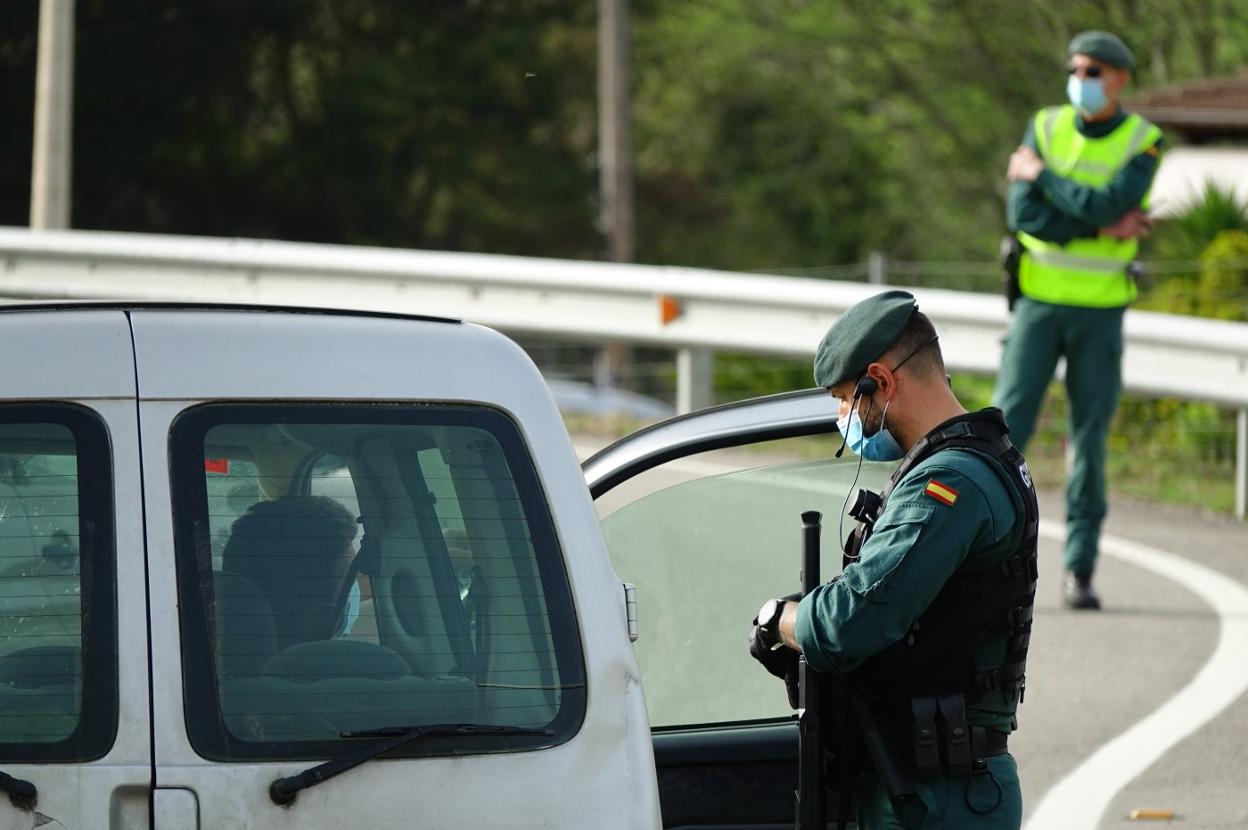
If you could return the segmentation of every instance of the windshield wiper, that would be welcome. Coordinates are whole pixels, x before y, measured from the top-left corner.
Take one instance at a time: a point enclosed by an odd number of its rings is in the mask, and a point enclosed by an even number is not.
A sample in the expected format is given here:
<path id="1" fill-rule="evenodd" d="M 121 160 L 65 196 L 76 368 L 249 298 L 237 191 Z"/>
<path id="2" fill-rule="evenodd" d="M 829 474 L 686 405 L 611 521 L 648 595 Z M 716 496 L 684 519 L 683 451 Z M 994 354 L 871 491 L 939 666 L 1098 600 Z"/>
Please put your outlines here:
<path id="1" fill-rule="evenodd" d="M 391 738 L 359 751 L 339 756 L 295 775 L 277 779 L 270 785 L 269 796 L 277 805 L 291 804 L 300 790 L 313 786 L 400 747 L 426 737 L 533 736 L 552 736 L 554 730 L 498 725 L 456 723 L 385 727 L 365 730 L 341 732 L 340 737 L 349 739 L 368 738 Z"/>
<path id="2" fill-rule="evenodd" d="M 0 792 L 8 793 L 10 800 L 16 807 L 25 808 L 33 806 L 37 797 L 37 788 L 32 782 L 12 776 L 0 771 Z"/>

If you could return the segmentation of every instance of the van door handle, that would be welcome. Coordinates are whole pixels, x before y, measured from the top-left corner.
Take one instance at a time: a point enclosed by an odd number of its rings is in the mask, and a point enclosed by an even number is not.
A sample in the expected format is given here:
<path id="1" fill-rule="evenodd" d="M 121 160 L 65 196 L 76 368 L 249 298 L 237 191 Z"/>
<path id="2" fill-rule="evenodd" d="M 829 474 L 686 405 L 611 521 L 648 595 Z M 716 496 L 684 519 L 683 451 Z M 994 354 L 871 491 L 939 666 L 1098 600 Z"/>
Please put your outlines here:
<path id="1" fill-rule="evenodd" d="M 195 791 L 184 788 L 164 788 L 158 787 L 153 790 L 153 830 L 199 830 L 198 804 Z"/>
<path id="2" fill-rule="evenodd" d="M 630 583 L 623 583 L 625 595 L 627 628 L 630 641 L 635 643 L 639 636 L 636 594 L 636 586 Z"/>

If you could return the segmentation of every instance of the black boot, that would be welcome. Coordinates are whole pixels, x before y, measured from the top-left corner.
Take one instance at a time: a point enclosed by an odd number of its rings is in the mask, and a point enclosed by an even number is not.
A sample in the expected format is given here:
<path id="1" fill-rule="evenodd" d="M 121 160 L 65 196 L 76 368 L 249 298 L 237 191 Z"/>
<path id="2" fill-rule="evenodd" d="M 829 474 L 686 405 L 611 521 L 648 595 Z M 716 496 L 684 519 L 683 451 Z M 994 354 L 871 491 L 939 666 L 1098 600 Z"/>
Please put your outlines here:
<path id="1" fill-rule="evenodd" d="M 1092 579 L 1090 574 L 1066 572 L 1063 588 L 1063 601 L 1066 606 L 1073 609 L 1090 610 L 1099 610 L 1101 606 L 1100 600 L 1091 583 Z"/>

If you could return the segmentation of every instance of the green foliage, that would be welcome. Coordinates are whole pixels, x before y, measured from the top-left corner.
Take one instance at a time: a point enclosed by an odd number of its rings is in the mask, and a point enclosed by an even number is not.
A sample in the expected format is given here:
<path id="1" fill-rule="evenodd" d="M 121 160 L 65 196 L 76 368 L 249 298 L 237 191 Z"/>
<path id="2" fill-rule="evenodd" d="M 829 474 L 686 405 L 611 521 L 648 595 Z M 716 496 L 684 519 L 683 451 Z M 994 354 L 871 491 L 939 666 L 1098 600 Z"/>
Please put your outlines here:
<path id="1" fill-rule="evenodd" d="M 592 257 L 601 245 L 594 224 L 592 170 L 595 47 L 593 9 L 571 0 L 515 0 L 505 3 L 397 3 L 368 0 L 289 0 L 153 3 L 146 0 L 78 0 L 77 9 L 73 224 L 80 227 Z M 0 193 L 0 222 L 24 223 L 26 188 Z M 28 133 L 31 120 L 23 115 L 0 130 L 1 150 L 13 148 L 13 135 Z M 0 4 L 0 44 L 10 39 L 11 6 L 38 6 L 32 1 Z M 34 35 L 28 23 L 21 42 Z"/>
<path id="2" fill-rule="evenodd" d="M 26 225 L 29 220 L 29 197 L 31 190 L 31 165 L 33 142 L 34 97 L 38 3 L 34 0 L 23 2 L 0 2 L 0 100 L 3 104 L 4 117 L 0 121 L 0 157 L 6 160 L 0 166 L 0 224 Z"/>
<path id="3" fill-rule="evenodd" d="M 1171 277 L 1161 282 L 1140 300 L 1139 307 L 1172 313 L 1238 321 L 1248 321 L 1248 230 L 1223 230 L 1213 237 L 1199 257 L 1200 271 L 1194 276 L 1185 275 Z"/>
<path id="4" fill-rule="evenodd" d="M 77 9 L 73 222 L 77 227 L 263 237 L 595 258 L 603 245 L 596 223 L 596 9 L 582 0 L 404 3 L 375 0 L 285 0 L 152 3 L 148 0 L 78 0 Z M 967 284 L 956 263 L 990 260 L 1003 227 L 1004 167 L 1031 111 L 1063 99 L 1065 43 L 1080 28 L 1120 31 L 1139 57 L 1138 83 L 1144 87 L 1233 71 L 1248 61 L 1248 19 L 1239 0 L 709 0 L 693 4 L 634 0 L 632 77 L 640 260 L 756 270 L 858 262 L 877 249 L 894 261 L 939 260 L 950 263 L 949 284 Z M 0 2 L 0 83 L 7 118 L 0 126 L 0 223 L 26 222 L 38 0 Z"/>
<path id="5" fill-rule="evenodd" d="M 1005 160 L 1022 136 L 1027 117 L 1039 107 L 1063 101 L 1065 45 L 1079 29 L 1100 28 L 1121 32 L 1140 61 L 1136 80 L 1144 87 L 1237 70 L 1248 58 L 1248 23 L 1237 0 L 892 0 L 821 2 L 802 0 L 709 0 L 699 3 L 652 4 L 636 23 L 637 136 L 639 189 L 639 250 L 643 259 L 753 269 L 859 261 L 871 250 L 881 250 L 894 260 L 982 261 L 993 257 L 1004 226 Z M 951 268 L 949 285 L 966 282 Z"/>
<path id="6" fill-rule="evenodd" d="M 715 360 L 713 388 L 718 401 L 724 402 L 813 387 L 813 369 L 810 361 L 729 353 L 718 353 Z"/>
<path id="7" fill-rule="evenodd" d="M 1148 242 L 1149 259 L 1163 261 L 1192 261 L 1197 259 L 1221 232 L 1231 230 L 1248 230 L 1248 201 L 1241 201 L 1232 190 L 1221 188 L 1212 181 L 1207 181 L 1201 196 L 1175 217 L 1158 222 L 1157 229 Z"/>
<path id="8" fill-rule="evenodd" d="M 1201 313 L 1216 318 L 1248 322 L 1248 230 L 1224 230 L 1209 245 L 1201 255 L 1202 266 L 1198 290 L 1200 298 Z"/>

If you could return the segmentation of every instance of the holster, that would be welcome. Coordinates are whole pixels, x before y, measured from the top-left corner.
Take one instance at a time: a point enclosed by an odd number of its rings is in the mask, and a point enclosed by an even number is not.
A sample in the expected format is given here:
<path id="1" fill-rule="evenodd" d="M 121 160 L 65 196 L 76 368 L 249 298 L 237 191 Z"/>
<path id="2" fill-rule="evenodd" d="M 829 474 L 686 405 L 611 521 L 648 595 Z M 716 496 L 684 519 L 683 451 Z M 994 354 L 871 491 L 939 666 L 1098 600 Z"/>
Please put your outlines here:
<path id="1" fill-rule="evenodd" d="M 908 763 L 904 754 L 898 751 L 891 737 L 878 721 L 865 695 L 858 691 L 852 694 L 850 699 L 851 711 L 867 757 L 884 785 L 890 800 L 895 804 L 917 795 L 917 789 Z"/>
<path id="2" fill-rule="evenodd" d="M 1023 248 L 1021 243 L 1015 235 L 1007 235 L 1001 239 L 1000 258 L 1004 274 L 1003 279 L 1003 292 L 1007 302 L 1008 311 L 1012 311 L 1017 299 L 1022 295 L 1019 280 L 1019 269 Z"/>

